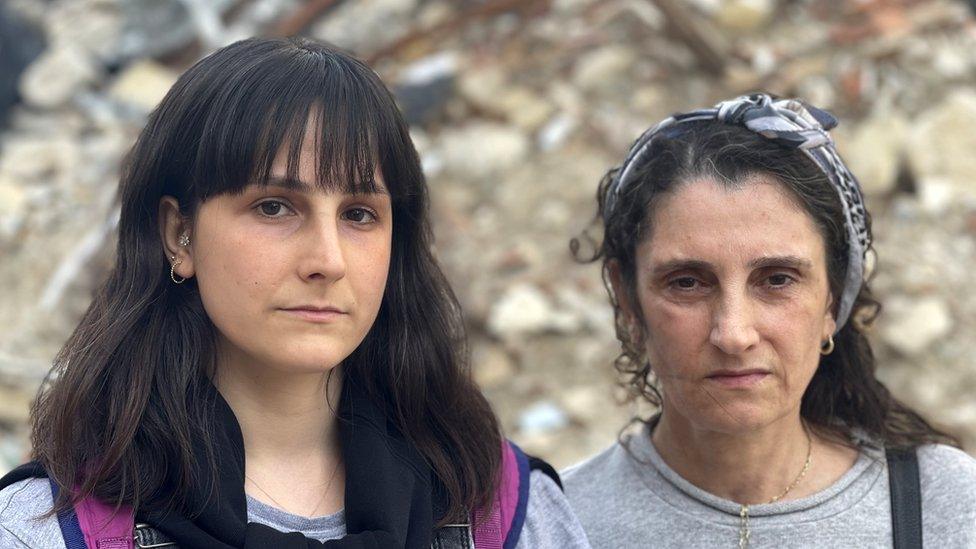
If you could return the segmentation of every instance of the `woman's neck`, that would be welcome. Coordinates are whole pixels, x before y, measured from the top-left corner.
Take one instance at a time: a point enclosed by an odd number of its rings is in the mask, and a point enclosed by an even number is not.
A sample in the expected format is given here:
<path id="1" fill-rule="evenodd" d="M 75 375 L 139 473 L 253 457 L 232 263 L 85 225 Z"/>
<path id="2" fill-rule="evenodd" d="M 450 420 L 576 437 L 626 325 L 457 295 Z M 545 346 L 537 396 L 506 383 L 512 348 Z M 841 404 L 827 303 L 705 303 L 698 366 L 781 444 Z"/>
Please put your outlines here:
<path id="1" fill-rule="evenodd" d="M 337 368 L 329 372 L 291 374 L 246 364 L 224 361 L 218 363 L 214 384 L 235 414 L 242 432 L 245 455 L 245 489 L 249 494 L 266 503 L 300 515 L 325 514 L 341 508 L 344 479 L 338 433 L 337 411 L 341 389 L 341 374 Z"/>
<path id="2" fill-rule="evenodd" d="M 240 425 L 247 455 L 258 459 L 282 457 L 293 459 L 332 447 L 337 443 L 337 420 L 336 416 L 341 380 L 340 372 L 283 376 L 224 367 L 214 379 L 216 387 L 234 412 Z"/>
<path id="3" fill-rule="evenodd" d="M 714 495 L 745 505 L 767 503 L 776 498 L 787 500 L 808 496 L 832 484 L 852 466 L 857 456 L 856 450 L 824 440 L 806 429 L 797 413 L 755 430 L 743 433 L 728 433 L 698 428 L 681 415 L 664 411 L 652 434 L 652 442 L 664 461 L 681 476 L 696 486 Z M 809 468 L 804 471 L 808 454 L 810 458 Z M 794 485 L 802 471 L 804 476 Z"/>

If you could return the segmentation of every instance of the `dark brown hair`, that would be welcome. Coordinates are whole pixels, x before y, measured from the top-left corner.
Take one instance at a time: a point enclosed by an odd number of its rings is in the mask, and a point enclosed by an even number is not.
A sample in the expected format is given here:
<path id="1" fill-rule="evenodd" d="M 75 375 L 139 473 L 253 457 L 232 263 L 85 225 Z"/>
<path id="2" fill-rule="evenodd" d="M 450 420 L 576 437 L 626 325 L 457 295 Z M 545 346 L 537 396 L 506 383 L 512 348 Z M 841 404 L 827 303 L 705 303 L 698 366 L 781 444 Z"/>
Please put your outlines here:
<path id="1" fill-rule="evenodd" d="M 307 120 L 320 111 L 318 185 L 354 192 L 374 187 L 374 168 L 379 167 L 391 196 L 394 225 L 390 271 L 378 317 L 360 346 L 343 362 L 342 376 L 363 388 L 390 413 L 393 422 L 427 459 L 449 500 L 445 520 L 467 516 L 465 511 L 486 504 L 494 494 L 502 439 L 495 415 L 469 375 L 464 326 L 457 301 L 433 255 L 426 183 L 406 126 L 389 92 L 369 66 L 332 47 L 303 39 L 248 39 L 220 49 L 186 70 L 152 114 L 128 157 L 120 185 L 121 214 L 116 262 L 109 276 L 58 357 L 31 411 L 33 454 L 61 487 L 80 483 L 74 500 L 92 494 L 104 500 L 138 505 L 150 501 L 193 514 L 183 488 L 201 480 L 192 478 L 195 440 L 206 440 L 213 409 L 206 396 L 215 362 L 215 329 L 204 311 L 195 281 L 172 285 L 158 227 L 158 206 L 162 195 L 177 197 L 183 214 L 191 217 L 200 203 L 218 194 L 241 192 L 249 183 L 266 183 L 275 155 L 288 148 L 288 176 L 294 179 Z M 58 507 L 70 505 L 69 490 L 61 490 Z M 204 457 L 213 465 L 212 446 Z"/>
<path id="2" fill-rule="evenodd" d="M 616 334 L 623 350 L 614 362 L 632 398 L 641 398 L 659 408 L 662 396 L 655 385 L 652 366 L 645 355 L 642 339 L 636 341 L 631 335 L 622 301 L 643 325 L 636 299 L 636 248 L 649 234 L 655 202 L 684 182 L 707 176 L 731 187 L 743 186 L 752 175 L 768 175 L 780 182 L 812 218 L 825 241 L 829 287 L 833 296 L 841 295 L 845 278 L 848 248 L 842 203 L 827 176 L 802 151 L 779 145 L 744 128 L 713 121 L 688 122 L 667 129 L 653 139 L 641 165 L 634 166 L 635 174 L 615 203 L 613 212 L 605 217 L 608 189 L 619 168 L 611 169 L 599 184 L 597 223 L 602 221 L 603 237 L 597 242 L 588 232 L 571 242 L 571 250 L 580 262 L 602 260 L 604 281 L 615 313 Z M 931 442 L 959 445 L 958 439 L 933 427 L 916 412 L 894 397 L 875 375 L 875 357 L 864 331 L 874 323 L 882 307 L 865 281 L 856 299 L 850 319 L 835 336 L 835 352 L 821 357 L 819 365 L 801 401 L 801 415 L 810 426 L 840 442 L 849 442 L 857 431 L 892 448 L 908 448 Z M 615 295 L 610 280 L 610 264 L 618 264 L 624 295 Z M 590 256 L 583 252 L 584 241 L 596 247 Z M 872 220 L 866 219 L 869 235 Z"/>

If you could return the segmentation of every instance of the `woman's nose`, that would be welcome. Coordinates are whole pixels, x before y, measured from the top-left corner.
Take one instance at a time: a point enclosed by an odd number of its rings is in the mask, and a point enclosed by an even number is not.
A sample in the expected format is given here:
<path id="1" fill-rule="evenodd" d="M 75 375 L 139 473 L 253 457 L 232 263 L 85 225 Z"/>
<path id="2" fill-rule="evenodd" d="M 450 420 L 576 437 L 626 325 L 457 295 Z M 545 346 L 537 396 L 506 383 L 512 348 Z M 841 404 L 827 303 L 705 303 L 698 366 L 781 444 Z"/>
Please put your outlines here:
<path id="1" fill-rule="evenodd" d="M 299 271 L 303 279 L 310 280 L 322 279 L 332 281 L 338 280 L 344 277 L 346 272 L 343 244 L 338 223 L 334 220 L 325 220 L 309 225 L 307 233 L 307 239 L 303 239 L 304 247 L 300 254 L 301 260 Z"/>
<path id="2" fill-rule="evenodd" d="M 739 355 L 747 351 L 757 344 L 759 340 L 759 335 L 756 329 L 753 307 L 748 297 L 740 292 L 726 292 L 715 305 L 712 312 L 712 324 L 709 337 L 709 342 L 727 355 Z"/>

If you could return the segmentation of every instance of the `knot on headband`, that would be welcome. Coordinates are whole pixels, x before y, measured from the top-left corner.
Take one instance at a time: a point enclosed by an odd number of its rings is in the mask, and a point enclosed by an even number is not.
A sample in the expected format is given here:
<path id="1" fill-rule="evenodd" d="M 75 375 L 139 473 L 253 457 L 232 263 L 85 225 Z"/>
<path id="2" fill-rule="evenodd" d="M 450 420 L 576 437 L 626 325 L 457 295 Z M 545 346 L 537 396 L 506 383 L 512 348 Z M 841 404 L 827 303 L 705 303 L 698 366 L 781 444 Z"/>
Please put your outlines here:
<path id="1" fill-rule="evenodd" d="M 834 116 L 827 112 L 794 99 L 774 100 L 766 94 L 757 94 L 719 103 L 716 107 L 716 119 L 725 123 L 743 126 L 767 138 L 792 148 L 810 149 L 833 143 L 828 131 L 837 126 L 838 122 Z"/>
<path id="2" fill-rule="evenodd" d="M 635 169 L 649 152 L 651 141 L 665 129 L 688 122 L 712 120 L 745 128 L 784 147 L 800 150 L 817 165 L 828 178 L 838 195 L 843 206 L 849 251 L 844 289 L 840 298 L 836 317 L 837 331 L 846 323 L 863 282 L 865 255 L 870 243 L 867 227 L 867 218 L 859 183 L 840 158 L 829 132 L 839 123 L 833 115 L 796 99 L 774 99 L 766 94 L 752 94 L 721 102 L 713 108 L 675 114 L 649 129 L 636 140 L 607 191 L 603 219 L 610 220 L 619 197 L 632 182 Z"/>

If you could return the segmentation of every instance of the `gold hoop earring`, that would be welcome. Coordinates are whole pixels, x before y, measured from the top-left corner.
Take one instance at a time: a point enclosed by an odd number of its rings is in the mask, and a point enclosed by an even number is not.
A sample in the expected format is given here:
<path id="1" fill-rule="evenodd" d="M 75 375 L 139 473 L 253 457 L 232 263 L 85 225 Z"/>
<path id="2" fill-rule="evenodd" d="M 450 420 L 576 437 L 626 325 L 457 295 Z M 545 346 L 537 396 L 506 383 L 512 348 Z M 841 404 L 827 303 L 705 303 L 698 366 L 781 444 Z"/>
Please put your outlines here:
<path id="1" fill-rule="evenodd" d="M 183 260 L 177 260 L 176 256 L 172 256 L 171 261 L 170 279 L 176 284 L 181 284 L 188 280 L 184 277 L 180 276 L 180 280 L 176 279 L 175 267 L 181 264 Z"/>
<path id="2" fill-rule="evenodd" d="M 825 356 L 831 354 L 834 350 L 835 346 L 834 341 L 832 335 L 830 335 L 826 343 L 822 344 L 820 349 L 820 353 Z"/>

